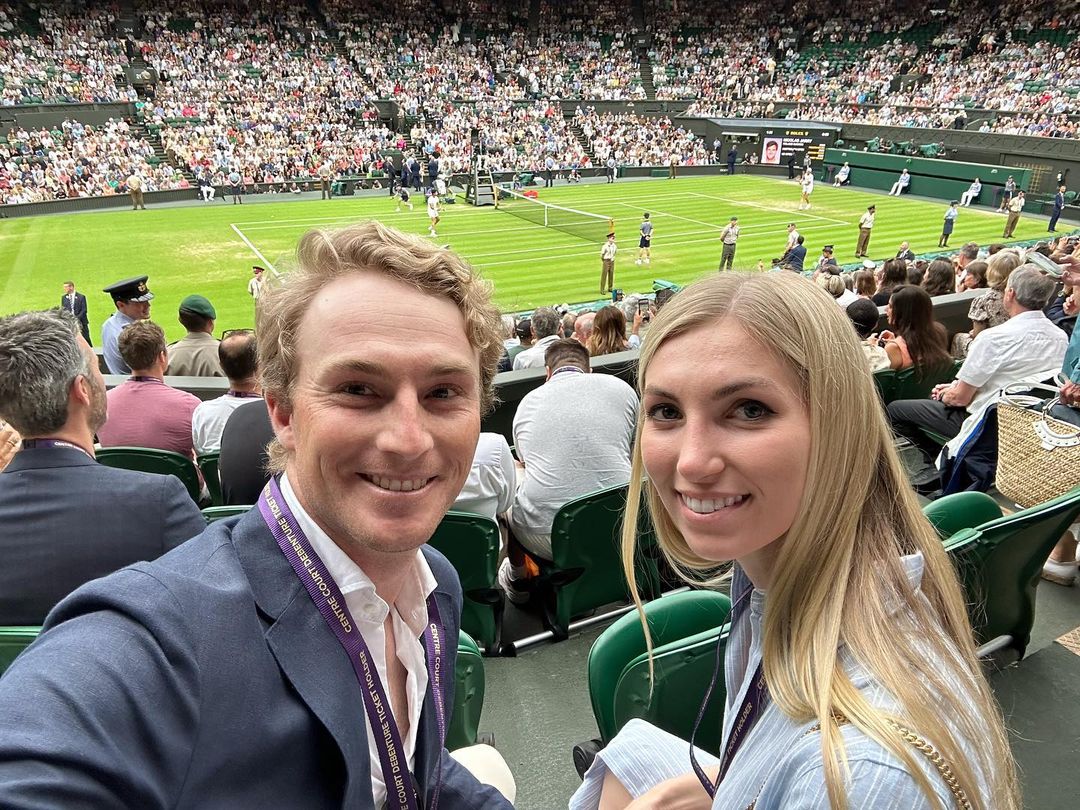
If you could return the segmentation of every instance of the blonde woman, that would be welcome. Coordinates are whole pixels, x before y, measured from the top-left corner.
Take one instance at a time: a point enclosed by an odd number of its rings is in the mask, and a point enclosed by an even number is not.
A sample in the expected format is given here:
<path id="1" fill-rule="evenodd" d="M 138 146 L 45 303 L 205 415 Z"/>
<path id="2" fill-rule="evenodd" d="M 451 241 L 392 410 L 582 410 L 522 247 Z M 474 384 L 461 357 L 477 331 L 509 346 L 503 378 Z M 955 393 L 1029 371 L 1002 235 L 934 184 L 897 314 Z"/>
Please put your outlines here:
<path id="1" fill-rule="evenodd" d="M 858 341 L 843 313 L 827 293 L 793 274 L 717 274 L 682 291 L 659 314 L 641 349 L 639 372 L 642 408 L 636 435 L 623 545 L 623 561 L 633 562 L 638 499 L 643 489 L 664 555 L 687 580 L 717 586 L 719 566 L 731 560 L 732 628 L 723 675 L 727 688 L 722 761 L 697 751 L 695 774 L 688 744 L 641 721 L 631 721 L 600 754 L 571 803 L 571 808 L 715 808 L 719 810 L 814 808 L 896 810 L 967 807 L 977 810 L 1014 810 L 1020 807 L 1017 782 L 999 711 L 979 668 L 962 592 L 941 542 L 922 514 L 901 466 Z M 923 741 L 940 755 L 941 770 L 914 743 Z M 837 403 L 844 405 L 844 420 L 835 419 Z"/>

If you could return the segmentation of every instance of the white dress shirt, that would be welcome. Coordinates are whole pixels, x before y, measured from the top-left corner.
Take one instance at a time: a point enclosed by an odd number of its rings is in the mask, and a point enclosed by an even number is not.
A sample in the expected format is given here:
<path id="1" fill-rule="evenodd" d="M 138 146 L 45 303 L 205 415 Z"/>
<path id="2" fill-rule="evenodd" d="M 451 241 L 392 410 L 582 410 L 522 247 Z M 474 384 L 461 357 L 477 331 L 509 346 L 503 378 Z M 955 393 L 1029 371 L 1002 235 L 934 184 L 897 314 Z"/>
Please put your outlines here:
<path id="1" fill-rule="evenodd" d="M 221 439 L 225 425 L 234 410 L 244 404 L 252 401 L 254 397 L 240 397 L 227 394 L 220 397 L 205 401 L 196 407 L 192 415 L 192 430 L 193 446 L 197 455 L 220 452 Z"/>
<path id="2" fill-rule="evenodd" d="M 379 597 L 371 580 L 317 524 L 303 509 L 287 478 L 284 474 L 280 485 L 283 497 L 299 525 L 340 590 L 366 644 L 388 697 L 390 693 L 387 676 L 385 639 L 385 621 L 389 613 L 392 618 L 397 656 L 407 673 L 406 692 L 408 707 L 408 731 L 402 740 L 408 769 L 413 770 L 420 717 L 428 685 L 426 654 L 420 637 L 427 628 L 427 598 L 435 590 L 437 583 L 421 550 L 416 551 L 413 575 L 407 578 L 392 609 Z M 361 701 L 356 707 L 356 722 L 365 724 L 369 748 L 369 759 L 374 802 L 376 808 L 384 805 L 387 794 L 374 733 Z"/>
<path id="3" fill-rule="evenodd" d="M 457 511 L 479 514 L 495 520 L 497 515 L 508 511 L 513 503 L 516 486 L 515 464 L 509 445 L 500 433 L 481 433 L 467 480 L 451 508 Z"/>

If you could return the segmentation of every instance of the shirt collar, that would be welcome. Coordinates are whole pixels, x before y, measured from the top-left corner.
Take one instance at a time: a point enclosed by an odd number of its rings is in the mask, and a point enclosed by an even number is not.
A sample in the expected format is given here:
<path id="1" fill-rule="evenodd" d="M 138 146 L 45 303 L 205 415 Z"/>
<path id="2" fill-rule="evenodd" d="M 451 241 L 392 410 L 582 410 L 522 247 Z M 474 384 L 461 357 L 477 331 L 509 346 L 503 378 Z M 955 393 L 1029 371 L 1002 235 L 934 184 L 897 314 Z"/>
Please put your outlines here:
<path id="1" fill-rule="evenodd" d="M 282 475 L 280 483 L 282 495 L 300 527 L 348 602 L 354 604 L 356 598 L 373 609 L 368 615 L 353 615 L 359 623 L 380 625 L 386 621 L 390 607 L 377 593 L 374 584 L 364 572 L 321 528 L 302 507 L 286 475 Z M 427 627 L 427 600 L 438 584 L 421 550 L 416 549 L 412 575 L 406 578 L 395 605 L 400 616 L 415 636 L 419 637 Z M 354 592 L 358 597 L 349 598 Z"/>

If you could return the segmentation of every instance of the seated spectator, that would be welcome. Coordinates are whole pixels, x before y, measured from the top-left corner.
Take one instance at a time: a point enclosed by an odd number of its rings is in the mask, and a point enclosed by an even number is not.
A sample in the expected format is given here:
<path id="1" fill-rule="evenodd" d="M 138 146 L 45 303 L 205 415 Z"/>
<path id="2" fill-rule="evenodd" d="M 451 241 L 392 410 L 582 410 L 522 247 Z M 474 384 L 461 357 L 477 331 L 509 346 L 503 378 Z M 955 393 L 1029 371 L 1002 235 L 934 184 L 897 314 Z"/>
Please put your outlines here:
<path id="1" fill-rule="evenodd" d="M 887 320 L 891 329 L 881 333 L 880 337 L 890 361 L 890 367 L 897 371 L 917 366 L 921 373 L 930 374 L 951 364 L 952 359 L 948 352 L 948 336 L 944 326 L 934 320 L 933 305 L 931 298 L 923 288 L 905 285 L 894 290 L 886 309 Z"/>
<path id="2" fill-rule="evenodd" d="M 883 307 L 887 305 L 893 291 L 898 287 L 908 283 L 907 274 L 907 263 L 902 259 L 891 259 L 886 261 L 881 269 L 877 291 L 872 298 L 873 303 L 879 307 Z"/>
<path id="3" fill-rule="evenodd" d="M 960 283 L 960 287 L 959 292 L 976 289 L 984 289 L 988 286 L 986 276 L 989 264 L 985 261 L 978 260 L 970 263 L 965 267 L 965 271 Z"/>
<path id="4" fill-rule="evenodd" d="M 794 245 L 787 250 L 781 258 L 781 265 L 793 272 L 801 273 L 804 268 L 804 264 L 807 250 L 804 244 L 804 238 L 801 234 L 796 237 Z"/>
<path id="5" fill-rule="evenodd" d="M 559 339 L 560 315 L 552 308 L 543 307 L 535 310 L 530 321 L 531 329 L 532 345 L 528 348 L 521 351 L 514 357 L 513 366 L 514 371 L 529 368 L 543 368 L 545 353 L 548 347 Z"/>
<path id="6" fill-rule="evenodd" d="M 843 280 L 839 275 L 825 274 L 818 276 L 815 282 L 824 289 L 833 297 L 837 304 L 846 309 L 847 306 L 859 298 L 853 291 L 848 290 Z"/>
<path id="7" fill-rule="evenodd" d="M 10 424 L 4 425 L 5 446 L 15 447 L 7 430 L 12 427 L 24 436 L 21 449 L 0 475 L 0 522 L 11 529 L 0 532 L 0 551 L 6 563 L 0 567 L 0 625 L 40 625 L 56 603 L 84 583 L 138 561 L 154 559 L 206 528 L 201 513 L 177 478 L 105 467 L 94 460 L 94 434 L 106 420 L 107 404 L 105 385 L 95 354 L 80 333 L 78 322 L 64 312 L 26 312 L 0 319 L 0 408 Z"/>
<path id="8" fill-rule="evenodd" d="M 510 364 L 510 368 L 505 370 L 512 370 L 514 361 L 517 355 L 532 347 L 533 343 L 531 319 L 526 318 L 519 321 L 513 329 L 513 335 L 516 336 L 516 340 L 508 341 L 504 344 Z"/>
<path id="9" fill-rule="evenodd" d="M 962 291 L 962 283 L 967 271 L 968 266 L 978 260 L 979 250 L 979 245 L 975 242 L 968 242 L 960 248 L 953 261 L 953 265 L 956 278 L 955 283 L 955 291 Z"/>
<path id="10" fill-rule="evenodd" d="M 201 401 L 192 394 L 167 386 L 164 382 L 164 370 L 167 363 L 167 353 L 164 333 L 160 326 L 150 321 L 137 321 L 125 328 L 119 337 L 119 350 L 122 358 L 132 369 L 132 377 L 108 393 L 108 418 L 97 432 L 101 447 L 128 446 L 169 450 L 193 459 L 192 414 Z"/>
<path id="11" fill-rule="evenodd" d="M 165 374 L 172 376 L 220 377 L 225 376 L 218 357 L 218 342 L 213 336 L 217 312 L 207 298 L 200 295 L 189 295 L 181 301 L 179 309 L 179 322 L 188 330 L 184 338 L 167 346 L 168 362 Z"/>
<path id="12" fill-rule="evenodd" d="M 223 430 L 220 444 L 219 473 L 223 503 L 229 506 L 254 504 L 270 476 L 268 446 L 274 437 L 265 400 L 259 399 L 242 404 L 230 414 Z"/>
<path id="13" fill-rule="evenodd" d="M 887 369 L 892 365 L 889 357 L 879 340 L 869 340 L 876 330 L 879 319 L 879 310 L 868 298 L 861 298 L 846 306 L 846 313 L 861 340 L 862 348 L 871 372 Z"/>
<path id="14" fill-rule="evenodd" d="M 233 411 L 253 399 L 260 399 L 262 395 L 258 377 L 258 363 L 256 338 L 253 330 L 236 330 L 226 334 L 218 346 L 218 356 L 221 367 L 229 381 L 229 388 L 225 395 L 199 404 L 192 415 L 192 436 L 194 448 L 197 455 L 220 451 L 222 432 Z"/>
<path id="15" fill-rule="evenodd" d="M 528 597 L 514 584 L 526 574 L 525 552 L 545 560 L 551 560 L 551 526 L 557 511 L 570 500 L 604 488 L 628 482 L 630 473 L 630 451 L 639 399 L 630 385 L 610 374 L 591 374 L 588 351 L 575 340 L 565 339 L 552 343 L 546 353 L 547 382 L 524 396 L 514 416 L 513 435 L 518 457 L 524 468 L 509 519 L 512 536 L 508 558 L 500 569 L 499 580 L 511 601 L 520 602 Z"/>
<path id="16" fill-rule="evenodd" d="M 635 323 L 634 332 L 628 340 L 626 333 L 627 327 L 626 317 L 619 307 L 608 305 L 597 311 L 586 346 L 591 357 L 626 351 L 641 344 L 637 333 L 641 323 L 641 318 L 635 309 Z"/>
<path id="17" fill-rule="evenodd" d="M 506 513 L 512 506 L 516 485 L 515 463 L 508 443 L 501 434 L 482 432 L 479 437 L 468 478 L 452 506 L 452 510 L 482 515 L 495 520 L 497 516 Z"/>
<path id="18" fill-rule="evenodd" d="M 888 405 L 888 414 L 895 433 L 906 438 L 922 450 L 930 460 L 936 457 L 940 448 L 922 432 L 924 428 L 951 439 L 962 439 L 974 427 L 986 406 L 995 401 L 1000 390 L 1007 385 L 1023 382 L 1037 382 L 1052 377 L 1062 366 L 1068 341 L 1063 331 L 1050 322 L 1042 312 L 1054 290 L 1055 283 L 1033 265 L 1024 265 L 1009 276 L 1003 301 L 1009 319 L 1002 325 L 988 329 L 974 342 L 954 382 L 937 385 L 928 400 L 899 400 Z M 955 454 L 956 442 L 950 442 L 950 454 Z"/>
<path id="19" fill-rule="evenodd" d="M 922 281 L 922 288 L 932 297 L 955 293 L 955 279 L 952 263 L 945 259 L 935 259 L 930 264 Z"/>
<path id="20" fill-rule="evenodd" d="M 854 272 L 854 291 L 860 298 L 870 299 L 876 294 L 877 286 L 873 272 L 865 269 Z"/>
<path id="21" fill-rule="evenodd" d="M 1004 293 L 1009 276 L 1022 263 L 1018 251 L 1006 249 L 993 254 L 987 261 L 986 279 L 988 287 L 987 292 L 971 301 L 968 316 L 972 324 L 971 330 L 967 333 L 959 333 L 953 338 L 952 355 L 958 359 L 962 359 L 967 355 L 972 340 L 983 330 L 1004 324 L 1008 317 L 1003 303 Z"/>
<path id="22" fill-rule="evenodd" d="M 588 346 L 589 339 L 594 329 L 596 314 L 595 312 L 585 312 L 577 316 L 574 325 L 574 332 L 573 337 L 584 346 Z"/>

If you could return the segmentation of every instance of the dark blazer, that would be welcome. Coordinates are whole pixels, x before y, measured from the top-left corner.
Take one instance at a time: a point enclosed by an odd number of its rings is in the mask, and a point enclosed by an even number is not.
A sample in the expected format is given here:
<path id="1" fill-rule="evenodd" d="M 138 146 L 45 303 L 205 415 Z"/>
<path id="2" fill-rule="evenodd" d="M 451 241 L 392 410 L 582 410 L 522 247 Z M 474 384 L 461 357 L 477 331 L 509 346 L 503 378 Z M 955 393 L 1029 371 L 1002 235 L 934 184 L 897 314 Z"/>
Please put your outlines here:
<path id="1" fill-rule="evenodd" d="M 98 464 L 83 452 L 71 448 L 28 449 L 18 453 L 0 476 L 0 620 L 0 625 L 40 625 L 55 604 L 82 584 L 139 561 L 152 560 L 205 530 L 205 519 L 181 482 L 174 477 L 115 469 Z"/>
<path id="2" fill-rule="evenodd" d="M 88 333 L 89 332 L 87 302 L 84 294 L 78 292 L 74 292 L 73 311 L 66 294 L 61 297 L 60 308 L 64 310 L 72 313 L 82 328 L 82 332 L 89 342 Z"/>
<path id="3" fill-rule="evenodd" d="M 257 399 L 237 407 L 229 417 L 222 432 L 219 461 L 219 474 L 224 505 L 245 505 L 254 504 L 270 476 L 266 470 L 268 461 L 267 446 L 274 437 L 265 400 Z"/>
<path id="4" fill-rule="evenodd" d="M 137 564 L 84 587 L 56 607 L 41 636 L 0 678 L 0 807 L 10 810 L 57 808 L 266 808 L 303 810 L 373 808 L 365 714 L 359 685 L 345 653 L 274 540 L 257 508 L 241 517 L 213 523 L 204 533 L 155 562 Z M 511 807 L 493 788 L 483 786 L 439 746 L 430 684 L 420 719 L 414 765 L 425 806 L 430 801 L 437 769 L 441 774 L 440 809 Z M 462 595 L 457 574 L 442 554 L 423 548 L 438 584 L 435 595 L 450 640 L 458 636 Z M 450 655 L 443 668 L 448 707 L 453 705 L 455 658 Z"/>

